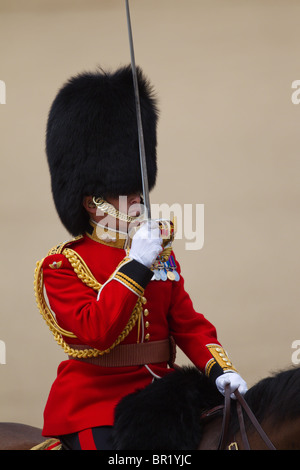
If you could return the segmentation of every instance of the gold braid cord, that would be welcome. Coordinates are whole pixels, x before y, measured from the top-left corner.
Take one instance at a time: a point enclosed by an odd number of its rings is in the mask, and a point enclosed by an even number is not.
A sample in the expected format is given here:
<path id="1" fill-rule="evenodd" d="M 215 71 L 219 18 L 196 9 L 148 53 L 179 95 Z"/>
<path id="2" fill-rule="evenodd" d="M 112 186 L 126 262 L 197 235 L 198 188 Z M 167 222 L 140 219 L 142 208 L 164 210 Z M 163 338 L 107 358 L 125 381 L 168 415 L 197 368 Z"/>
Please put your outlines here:
<path id="1" fill-rule="evenodd" d="M 36 301 L 40 312 L 58 344 L 62 347 L 65 353 L 72 357 L 77 358 L 97 357 L 108 353 L 125 339 L 135 325 L 142 312 L 142 300 L 140 296 L 131 315 L 128 323 L 122 332 L 113 344 L 105 350 L 100 350 L 91 348 L 82 350 L 71 348 L 62 337 L 77 338 L 73 333 L 63 329 L 57 323 L 55 318 L 44 297 L 43 278 L 42 266 L 45 259 L 37 262 L 34 278 L 34 286 Z M 73 250 L 69 248 L 62 249 L 62 254 L 66 256 L 78 277 L 83 283 L 97 291 L 103 286 L 95 279 L 95 278 L 82 258 Z M 117 269 L 126 259 L 120 263 Z"/>

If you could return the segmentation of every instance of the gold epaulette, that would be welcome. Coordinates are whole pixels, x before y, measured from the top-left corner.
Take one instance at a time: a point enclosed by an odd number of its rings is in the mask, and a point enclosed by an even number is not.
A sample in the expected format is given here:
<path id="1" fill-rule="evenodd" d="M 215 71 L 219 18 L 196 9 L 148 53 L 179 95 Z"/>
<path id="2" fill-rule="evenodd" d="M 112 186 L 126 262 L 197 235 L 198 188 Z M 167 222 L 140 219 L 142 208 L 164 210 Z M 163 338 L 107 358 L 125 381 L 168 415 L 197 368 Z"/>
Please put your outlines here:
<path id="1" fill-rule="evenodd" d="M 73 239 L 65 241 L 51 248 L 47 254 L 47 256 L 55 254 L 61 254 L 65 247 L 83 238 L 83 235 L 79 235 L 79 236 L 73 238 Z"/>

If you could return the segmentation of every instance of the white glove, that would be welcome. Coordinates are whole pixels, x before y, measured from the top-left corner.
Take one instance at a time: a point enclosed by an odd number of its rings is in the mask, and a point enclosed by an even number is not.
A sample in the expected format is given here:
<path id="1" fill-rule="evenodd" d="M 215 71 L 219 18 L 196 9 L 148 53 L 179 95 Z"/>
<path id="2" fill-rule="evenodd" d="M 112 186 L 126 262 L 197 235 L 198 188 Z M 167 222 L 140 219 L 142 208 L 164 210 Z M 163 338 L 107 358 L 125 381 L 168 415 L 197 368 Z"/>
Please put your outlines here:
<path id="1" fill-rule="evenodd" d="M 147 267 L 150 268 L 159 254 L 162 250 L 162 240 L 160 231 L 158 223 L 152 220 L 150 221 L 145 221 L 138 230 L 135 234 L 132 239 L 132 243 L 131 248 L 129 253 L 129 257 L 141 263 Z"/>
<path id="2" fill-rule="evenodd" d="M 234 372 L 227 372 L 217 377 L 217 378 L 215 382 L 219 392 L 225 395 L 225 387 L 228 383 L 230 386 L 230 392 L 233 392 L 237 389 L 242 394 L 240 395 L 244 395 L 247 391 L 248 389 L 246 383 L 238 373 Z M 236 399 L 234 393 L 231 393 L 230 397 L 233 399 Z"/>

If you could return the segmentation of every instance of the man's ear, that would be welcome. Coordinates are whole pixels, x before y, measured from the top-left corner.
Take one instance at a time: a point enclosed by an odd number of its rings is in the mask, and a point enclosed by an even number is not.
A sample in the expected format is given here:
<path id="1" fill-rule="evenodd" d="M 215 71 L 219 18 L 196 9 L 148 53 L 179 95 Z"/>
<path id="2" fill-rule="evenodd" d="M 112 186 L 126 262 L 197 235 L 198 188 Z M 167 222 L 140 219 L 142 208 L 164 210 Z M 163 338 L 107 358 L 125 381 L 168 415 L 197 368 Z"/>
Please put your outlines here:
<path id="1" fill-rule="evenodd" d="M 94 215 L 96 214 L 97 208 L 94 202 L 93 201 L 93 196 L 85 196 L 83 200 L 83 205 L 86 210 L 89 214 Z"/>

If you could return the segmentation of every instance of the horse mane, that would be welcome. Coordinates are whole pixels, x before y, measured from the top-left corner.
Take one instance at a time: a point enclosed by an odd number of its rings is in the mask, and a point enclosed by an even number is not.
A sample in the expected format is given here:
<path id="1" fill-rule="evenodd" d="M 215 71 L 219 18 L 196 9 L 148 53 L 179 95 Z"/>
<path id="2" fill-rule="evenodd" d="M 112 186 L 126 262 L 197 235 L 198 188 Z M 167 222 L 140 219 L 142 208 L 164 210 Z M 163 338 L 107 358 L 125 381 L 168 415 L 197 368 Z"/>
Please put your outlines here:
<path id="1" fill-rule="evenodd" d="M 266 418 L 275 424 L 290 419 L 300 416 L 300 368 L 293 367 L 293 368 L 274 373 L 268 377 L 261 380 L 247 391 L 244 397 L 257 419 L 261 422 Z"/>
<path id="2" fill-rule="evenodd" d="M 197 449 L 203 433 L 203 423 L 200 418 L 203 412 L 219 405 L 223 404 L 224 398 L 218 391 L 214 383 L 204 375 L 196 367 L 186 366 L 167 374 L 164 378 L 154 381 L 145 388 L 123 398 L 116 408 L 113 433 L 114 449 L 119 450 L 186 450 Z"/>

